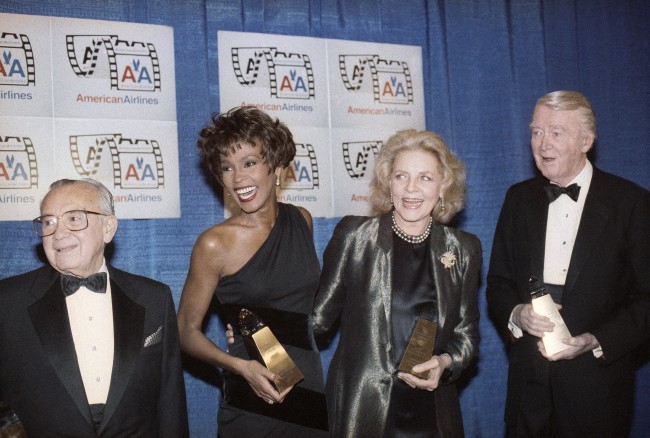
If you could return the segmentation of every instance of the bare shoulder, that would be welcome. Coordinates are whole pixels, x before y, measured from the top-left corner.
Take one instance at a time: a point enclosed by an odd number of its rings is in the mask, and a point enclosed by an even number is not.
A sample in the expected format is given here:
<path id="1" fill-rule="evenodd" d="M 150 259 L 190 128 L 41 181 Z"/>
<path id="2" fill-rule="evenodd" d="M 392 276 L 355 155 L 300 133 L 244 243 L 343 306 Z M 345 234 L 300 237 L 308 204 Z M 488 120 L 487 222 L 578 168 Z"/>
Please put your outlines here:
<path id="1" fill-rule="evenodd" d="M 231 236 L 234 228 L 225 221 L 213 226 L 202 232 L 198 237 L 194 246 L 194 250 L 202 255 L 211 256 L 215 256 L 232 242 Z"/>
<path id="2" fill-rule="evenodd" d="M 211 272 L 217 272 L 219 277 L 237 272 L 256 252 L 270 233 L 270 227 L 261 226 L 254 222 L 247 222 L 244 217 L 234 216 L 225 221 L 206 230 L 198 237 L 194 247 L 192 258 L 193 262 L 209 268 Z"/>
<path id="3" fill-rule="evenodd" d="M 233 224 L 230 219 L 204 230 L 198 237 L 194 245 L 192 253 L 192 263 L 209 267 L 211 272 L 222 273 L 224 262 L 235 248 L 238 225 Z"/>

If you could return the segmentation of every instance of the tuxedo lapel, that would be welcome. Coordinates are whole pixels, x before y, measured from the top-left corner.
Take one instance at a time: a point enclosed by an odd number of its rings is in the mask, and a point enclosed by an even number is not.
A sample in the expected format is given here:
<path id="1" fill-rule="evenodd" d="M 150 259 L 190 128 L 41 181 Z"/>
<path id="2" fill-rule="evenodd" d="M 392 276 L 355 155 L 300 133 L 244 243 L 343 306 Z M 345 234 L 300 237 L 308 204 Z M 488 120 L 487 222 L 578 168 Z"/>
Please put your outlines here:
<path id="1" fill-rule="evenodd" d="M 115 412 L 124 394 L 137 363 L 138 357 L 142 348 L 145 310 L 142 306 L 131 300 L 115 279 L 120 276 L 114 270 L 109 268 L 114 322 L 114 357 L 110 388 L 104 412 L 103 422 L 100 426 L 100 433 Z"/>
<path id="2" fill-rule="evenodd" d="M 64 294 L 61 289 L 59 281 L 54 281 L 42 297 L 29 307 L 29 314 L 45 353 L 61 382 L 88 423 L 92 425 L 92 421 L 89 407 L 78 364 L 76 352 L 70 326 Z M 47 392 L 47 387 L 42 389 Z"/>
<path id="3" fill-rule="evenodd" d="M 548 214 L 548 199 L 545 194 L 543 188 L 543 179 L 537 178 L 538 183 L 534 186 L 530 197 L 521 213 L 525 215 L 526 220 L 527 240 L 529 248 L 530 260 L 530 271 L 528 275 L 534 276 L 543 281 L 546 233 Z"/>

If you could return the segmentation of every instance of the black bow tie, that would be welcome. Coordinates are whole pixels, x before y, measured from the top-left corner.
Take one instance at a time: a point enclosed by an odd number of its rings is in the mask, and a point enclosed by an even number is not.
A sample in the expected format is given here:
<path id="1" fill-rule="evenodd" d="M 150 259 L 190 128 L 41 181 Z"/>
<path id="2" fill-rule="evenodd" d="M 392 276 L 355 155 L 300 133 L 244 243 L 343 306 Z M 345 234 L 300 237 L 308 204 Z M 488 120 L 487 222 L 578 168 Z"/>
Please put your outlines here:
<path id="1" fill-rule="evenodd" d="M 560 195 L 565 194 L 569 196 L 573 201 L 577 202 L 580 190 L 580 186 L 574 183 L 566 187 L 562 187 L 558 185 L 554 184 L 548 184 L 544 186 L 545 191 L 548 198 L 550 204 L 557 199 Z"/>
<path id="2" fill-rule="evenodd" d="M 61 275 L 61 286 L 65 296 L 73 295 L 79 288 L 83 286 L 92 291 L 98 293 L 106 293 L 107 275 L 105 272 L 100 272 L 85 278 L 81 278 L 68 275 Z"/>

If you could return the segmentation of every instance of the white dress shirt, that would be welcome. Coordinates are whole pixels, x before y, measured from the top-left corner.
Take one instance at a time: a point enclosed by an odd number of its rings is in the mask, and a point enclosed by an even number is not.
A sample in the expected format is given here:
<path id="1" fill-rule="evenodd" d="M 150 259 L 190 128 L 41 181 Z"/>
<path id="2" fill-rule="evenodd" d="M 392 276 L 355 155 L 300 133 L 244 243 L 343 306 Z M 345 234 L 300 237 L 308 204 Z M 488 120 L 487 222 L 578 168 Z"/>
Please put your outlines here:
<path id="1" fill-rule="evenodd" d="M 110 385 L 113 365 L 114 347 L 113 314 L 110 281 L 107 277 L 107 284 L 106 293 L 95 293 L 84 287 L 66 298 L 66 302 L 71 330 L 83 383 L 89 404 L 102 404 L 106 403 Z M 108 273 L 105 262 L 99 272 Z"/>
<path id="2" fill-rule="evenodd" d="M 583 170 L 572 180 L 570 184 L 576 183 L 580 188 L 578 200 L 574 202 L 568 195 L 562 195 L 549 205 L 547 220 L 544 263 L 543 282 L 547 284 L 564 285 L 565 283 L 573 249 L 576 238 L 581 217 L 593 173 L 593 165 L 587 160 Z"/>

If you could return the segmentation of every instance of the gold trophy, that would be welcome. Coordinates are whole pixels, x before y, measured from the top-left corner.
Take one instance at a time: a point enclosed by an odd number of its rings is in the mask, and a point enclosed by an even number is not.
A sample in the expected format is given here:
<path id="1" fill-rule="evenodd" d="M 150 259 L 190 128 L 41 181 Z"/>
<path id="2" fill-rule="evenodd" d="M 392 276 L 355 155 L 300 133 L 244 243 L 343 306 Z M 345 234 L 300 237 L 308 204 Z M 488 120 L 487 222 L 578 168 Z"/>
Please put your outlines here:
<path id="1" fill-rule="evenodd" d="M 274 373 L 281 377 L 280 382 L 272 382 L 278 392 L 280 393 L 304 379 L 304 376 L 272 332 L 257 315 L 245 308 L 239 312 L 239 326 L 243 341 L 250 357 L 256 359 Z"/>
<path id="2" fill-rule="evenodd" d="M 399 365 L 398 370 L 408 373 L 423 379 L 427 379 L 428 375 L 428 371 L 417 373 L 413 372 L 412 368 L 416 365 L 423 363 L 431 359 L 433 353 L 437 328 L 437 324 L 430 320 L 423 318 L 418 318 L 416 325 L 412 333 L 408 344 Z"/>

